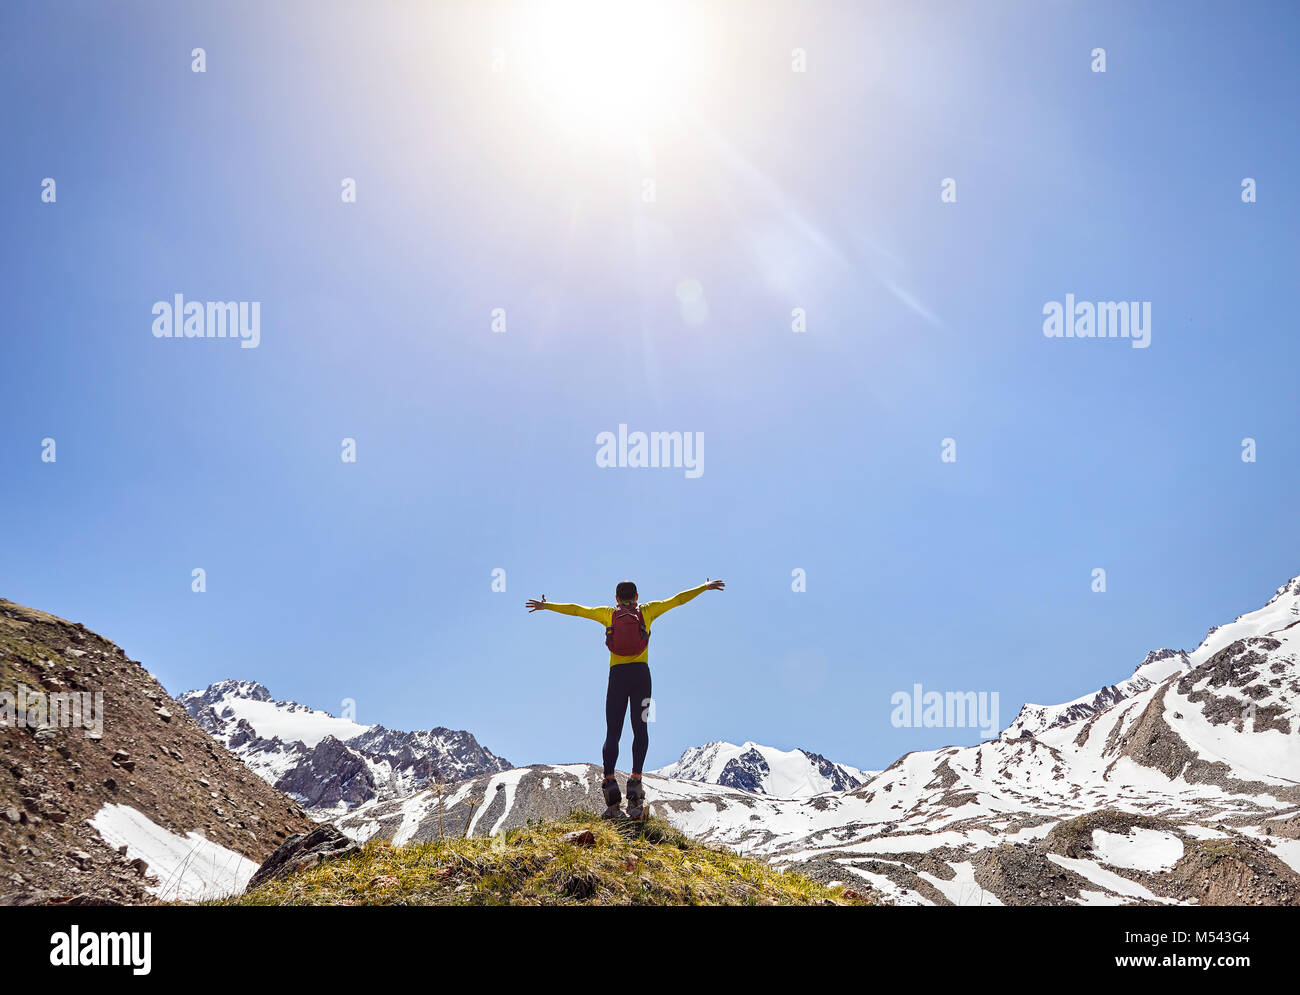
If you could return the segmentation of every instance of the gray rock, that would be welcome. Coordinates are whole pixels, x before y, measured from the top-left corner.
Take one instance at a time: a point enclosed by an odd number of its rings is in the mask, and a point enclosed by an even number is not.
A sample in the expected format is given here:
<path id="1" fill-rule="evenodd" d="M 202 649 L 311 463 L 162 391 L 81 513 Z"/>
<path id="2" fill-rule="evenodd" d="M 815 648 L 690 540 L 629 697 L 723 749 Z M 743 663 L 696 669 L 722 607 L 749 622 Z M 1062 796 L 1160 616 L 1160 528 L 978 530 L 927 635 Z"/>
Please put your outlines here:
<path id="1" fill-rule="evenodd" d="M 296 871 L 314 866 L 324 860 L 347 856 L 360 851 L 360 847 L 352 840 L 341 833 L 333 824 L 325 823 L 318 826 L 309 833 L 293 835 L 273 852 L 250 879 L 246 890 L 252 890 L 261 885 Z"/>

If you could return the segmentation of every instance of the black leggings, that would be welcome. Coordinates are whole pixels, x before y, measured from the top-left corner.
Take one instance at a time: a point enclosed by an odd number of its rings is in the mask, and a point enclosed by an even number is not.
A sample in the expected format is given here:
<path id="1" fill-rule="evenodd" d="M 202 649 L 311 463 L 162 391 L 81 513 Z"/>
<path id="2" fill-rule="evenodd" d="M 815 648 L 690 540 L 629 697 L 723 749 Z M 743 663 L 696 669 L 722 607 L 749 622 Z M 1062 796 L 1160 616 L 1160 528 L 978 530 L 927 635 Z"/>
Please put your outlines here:
<path id="1" fill-rule="evenodd" d="M 648 726 L 643 713 L 650 707 L 651 679 L 648 662 L 634 662 L 610 666 L 606 703 L 607 732 L 602 752 L 605 777 L 614 774 L 625 715 L 630 701 L 631 709 L 633 773 L 641 774 L 649 743 Z"/>

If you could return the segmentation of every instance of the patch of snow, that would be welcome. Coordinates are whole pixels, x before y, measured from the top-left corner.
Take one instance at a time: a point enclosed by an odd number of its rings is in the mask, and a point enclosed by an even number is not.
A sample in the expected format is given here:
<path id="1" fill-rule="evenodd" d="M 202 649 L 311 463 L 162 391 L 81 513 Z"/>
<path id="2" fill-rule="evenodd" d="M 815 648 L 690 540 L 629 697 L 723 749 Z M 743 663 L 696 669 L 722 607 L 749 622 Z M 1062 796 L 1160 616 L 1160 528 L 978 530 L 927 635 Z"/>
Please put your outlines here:
<path id="1" fill-rule="evenodd" d="M 1273 852 L 1285 863 L 1298 873 L 1300 873 L 1300 840 L 1285 840 L 1274 838 Z"/>
<path id="2" fill-rule="evenodd" d="M 1003 904 L 993 893 L 985 890 L 975 881 L 973 863 L 948 863 L 955 873 L 954 879 L 944 880 L 924 871 L 918 872 L 918 876 L 928 882 L 955 905 L 971 905 L 1002 906 Z"/>
<path id="3" fill-rule="evenodd" d="M 1118 896 L 1098 891 L 1085 890 L 1080 891 L 1076 904 L 1082 906 L 1116 906 L 1129 904 Z"/>
<path id="4" fill-rule="evenodd" d="M 1184 847 L 1181 839 L 1170 833 L 1136 827 L 1127 834 L 1117 834 L 1099 830 L 1093 832 L 1093 852 L 1102 863 L 1117 867 L 1155 872 L 1170 870 L 1183 857 Z"/>
<path id="5" fill-rule="evenodd" d="M 1169 904 L 1169 901 L 1156 895 L 1140 884 L 1114 872 L 1102 866 L 1094 860 L 1071 858 L 1049 853 L 1048 858 L 1059 865 L 1075 873 L 1106 890 L 1123 896 Z"/>
<path id="6" fill-rule="evenodd" d="M 1227 838 L 1227 834 L 1209 827 L 1198 824 L 1193 823 L 1180 826 L 1180 828 L 1190 836 L 1196 839 L 1201 840 L 1222 839 Z"/>
<path id="7" fill-rule="evenodd" d="M 884 895 L 891 901 L 899 905 L 931 905 L 934 904 L 913 890 L 908 890 L 905 894 L 902 888 L 885 875 L 848 865 L 850 871 L 864 880 Z"/>
<path id="8" fill-rule="evenodd" d="M 247 720 L 260 738 L 278 738 L 287 743 L 300 742 L 311 749 L 328 735 L 345 742 L 368 731 L 371 727 L 318 710 L 271 701 L 259 701 L 246 698 L 228 697 L 215 707 L 219 714 L 231 709 L 235 718 Z"/>
<path id="9" fill-rule="evenodd" d="M 259 865 L 240 854 L 223 847 L 194 832 L 181 837 L 158 825 L 130 806 L 109 803 L 99 810 L 89 823 L 109 845 L 116 848 L 126 845 L 128 860 L 143 859 L 148 865 L 148 872 L 161 882 L 147 889 L 161 899 L 200 900 L 217 898 L 242 892 Z"/>

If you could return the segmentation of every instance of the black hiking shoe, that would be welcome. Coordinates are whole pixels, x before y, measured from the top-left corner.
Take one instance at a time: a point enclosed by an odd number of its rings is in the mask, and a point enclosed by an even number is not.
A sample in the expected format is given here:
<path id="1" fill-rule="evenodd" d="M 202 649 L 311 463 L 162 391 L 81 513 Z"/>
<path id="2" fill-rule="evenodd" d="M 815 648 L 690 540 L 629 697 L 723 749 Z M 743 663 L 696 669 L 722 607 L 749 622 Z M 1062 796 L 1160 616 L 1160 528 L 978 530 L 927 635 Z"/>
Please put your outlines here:
<path id="1" fill-rule="evenodd" d="M 601 788 L 607 807 L 602 817 L 608 819 L 623 818 L 624 814 L 621 807 L 621 796 L 616 777 L 610 776 L 602 782 Z"/>
<path id="2" fill-rule="evenodd" d="M 637 820 L 642 820 L 649 816 L 649 809 L 646 803 L 643 783 L 640 778 L 627 780 L 627 818 Z"/>

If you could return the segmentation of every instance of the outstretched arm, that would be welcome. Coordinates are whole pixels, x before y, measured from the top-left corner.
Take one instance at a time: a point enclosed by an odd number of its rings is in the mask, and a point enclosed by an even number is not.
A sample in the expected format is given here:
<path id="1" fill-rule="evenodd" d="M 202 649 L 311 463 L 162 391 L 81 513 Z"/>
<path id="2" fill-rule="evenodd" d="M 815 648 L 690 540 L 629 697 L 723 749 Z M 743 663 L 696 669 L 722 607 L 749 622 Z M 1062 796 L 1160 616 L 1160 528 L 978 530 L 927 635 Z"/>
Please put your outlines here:
<path id="1" fill-rule="evenodd" d="M 648 603 L 642 606 L 643 615 L 649 622 L 673 608 L 686 603 L 707 590 L 723 590 L 725 586 L 724 582 L 707 580 L 705 584 L 683 591 L 671 598 L 661 601 Z"/>
<path id="2" fill-rule="evenodd" d="M 592 619 L 608 626 L 610 608 L 591 608 L 574 604 L 556 603 L 548 603 L 544 595 L 541 600 L 530 600 L 525 604 L 529 612 L 547 609 L 564 614 Z"/>

